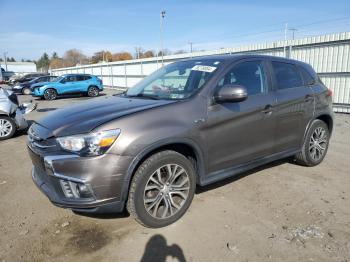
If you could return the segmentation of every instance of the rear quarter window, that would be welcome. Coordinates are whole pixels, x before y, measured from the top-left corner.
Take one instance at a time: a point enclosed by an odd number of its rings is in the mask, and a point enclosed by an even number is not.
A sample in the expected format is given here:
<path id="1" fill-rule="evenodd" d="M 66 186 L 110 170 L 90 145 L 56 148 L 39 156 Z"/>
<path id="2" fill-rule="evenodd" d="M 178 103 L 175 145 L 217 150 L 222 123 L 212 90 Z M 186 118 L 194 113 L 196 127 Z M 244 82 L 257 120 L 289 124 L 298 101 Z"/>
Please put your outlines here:
<path id="1" fill-rule="evenodd" d="M 279 89 L 286 89 L 298 87 L 303 86 L 303 82 L 300 74 L 296 66 L 296 65 L 289 63 L 282 62 L 272 61 L 272 65 L 276 82 L 278 90 Z"/>
<path id="2" fill-rule="evenodd" d="M 300 66 L 299 69 L 303 78 L 304 84 L 307 85 L 312 85 L 316 83 L 317 81 L 316 76 L 311 76 L 313 75 L 304 68 Z"/>

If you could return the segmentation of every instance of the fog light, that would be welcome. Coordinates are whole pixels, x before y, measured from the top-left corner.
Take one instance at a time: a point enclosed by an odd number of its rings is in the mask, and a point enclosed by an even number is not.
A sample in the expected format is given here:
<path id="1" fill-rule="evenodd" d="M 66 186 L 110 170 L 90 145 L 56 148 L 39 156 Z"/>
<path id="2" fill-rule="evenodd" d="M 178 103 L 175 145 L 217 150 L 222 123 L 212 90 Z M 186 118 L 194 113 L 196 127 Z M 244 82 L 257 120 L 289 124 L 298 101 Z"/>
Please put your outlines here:
<path id="1" fill-rule="evenodd" d="M 66 180 L 60 180 L 60 185 L 61 183 L 62 190 L 66 198 L 92 198 L 93 196 L 92 191 L 89 186 L 81 183 L 78 183 Z"/>
<path id="2" fill-rule="evenodd" d="M 90 189 L 87 185 L 83 184 L 77 184 L 76 188 L 77 192 L 81 198 L 90 198 L 92 197 L 92 193 Z"/>

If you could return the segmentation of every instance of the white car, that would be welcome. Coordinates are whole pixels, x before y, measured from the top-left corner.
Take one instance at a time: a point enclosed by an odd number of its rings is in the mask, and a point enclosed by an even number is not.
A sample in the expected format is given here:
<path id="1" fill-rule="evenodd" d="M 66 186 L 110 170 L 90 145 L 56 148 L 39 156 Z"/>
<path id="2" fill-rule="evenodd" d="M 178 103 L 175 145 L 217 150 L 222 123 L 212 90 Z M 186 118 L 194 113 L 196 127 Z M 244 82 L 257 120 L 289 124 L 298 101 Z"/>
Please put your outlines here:
<path id="1" fill-rule="evenodd" d="M 28 123 L 23 116 L 36 109 L 36 104 L 30 103 L 26 103 L 19 105 L 17 97 L 12 91 L 6 90 L 0 87 L 0 140 L 4 140 L 10 138 L 14 135 L 17 130 L 22 130 L 28 127 Z"/>

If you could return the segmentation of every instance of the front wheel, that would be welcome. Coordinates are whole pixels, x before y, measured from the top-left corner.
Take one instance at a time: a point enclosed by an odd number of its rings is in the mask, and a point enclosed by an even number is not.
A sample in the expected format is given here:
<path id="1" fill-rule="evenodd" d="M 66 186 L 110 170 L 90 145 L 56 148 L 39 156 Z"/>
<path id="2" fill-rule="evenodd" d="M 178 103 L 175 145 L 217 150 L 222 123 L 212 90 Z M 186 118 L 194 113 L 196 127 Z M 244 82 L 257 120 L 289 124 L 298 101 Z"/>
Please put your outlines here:
<path id="1" fill-rule="evenodd" d="M 3 140 L 11 138 L 14 134 L 16 130 L 16 125 L 14 121 L 9 117 L 5 116 L 0 116 L 0 140 Z"/>
<path id="2" fill-rule="evenodd" d="M 167 150 L 154 154 L 144 161 L 137 170 L 132 180 L 127 204 L 127 208 L 130 214 L 141 224 L 148 227 L 156 228 L 163 227 L 175 222 L 182 217 L 190 205 L 194 195 L 196 185 L 195 178 L 195 172 L 192 164 L 186 157 L 174 151 Z"/>
<path id="3" fill-rule="evenodd" d="M 57 94 L 56 90 L 49 88 L 50 89 L 46 89 L 44 92 L 44 99 L 47 100 L 55 100 L 57 98 Z"/>
<path id="4" fill-rule="evenodd" d="M 323 160 L 327 152 L 328 148 L 330 135 L 328 127 L 322 120 L 316 119 L 311 124 L 306 136 L 301 152 L 295 156 L 296 162 L 302 165 L 307 166 L 314 166 L 320 164 Z"/>
<path id="5" fill-rule="evenodd" d="M 90 88 L 89 86 L 87 93 L 89 97 L 95 97 L 99 96 L 99 89 L 97 87 L 93 86 L 91 86 Z"/>

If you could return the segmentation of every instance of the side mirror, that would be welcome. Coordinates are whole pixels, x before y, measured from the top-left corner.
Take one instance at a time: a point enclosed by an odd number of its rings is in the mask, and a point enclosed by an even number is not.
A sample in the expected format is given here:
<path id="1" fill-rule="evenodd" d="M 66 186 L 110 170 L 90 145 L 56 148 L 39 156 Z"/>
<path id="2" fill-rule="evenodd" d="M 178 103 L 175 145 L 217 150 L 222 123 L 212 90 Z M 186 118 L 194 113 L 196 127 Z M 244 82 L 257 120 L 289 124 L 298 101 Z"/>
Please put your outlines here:
<path id="1" fill-rule="evenodd" d="M 239 85 L 235 85 L 227 84 L 229 85 L 224 85 L 215 95 L 214 97 L 216 102 L 220 103 L 229 102 L 241 102 L 247 99 L 248 95 L 247 94 L 247 89 L 243 86 Z"/>

